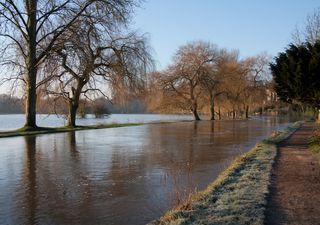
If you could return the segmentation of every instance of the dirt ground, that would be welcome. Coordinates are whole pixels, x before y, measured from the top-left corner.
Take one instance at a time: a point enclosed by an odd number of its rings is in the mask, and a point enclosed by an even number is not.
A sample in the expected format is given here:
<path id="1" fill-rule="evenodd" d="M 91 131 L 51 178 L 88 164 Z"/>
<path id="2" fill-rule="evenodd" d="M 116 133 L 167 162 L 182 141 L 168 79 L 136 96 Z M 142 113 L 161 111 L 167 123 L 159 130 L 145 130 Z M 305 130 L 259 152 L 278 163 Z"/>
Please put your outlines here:
<path id="1" fill-rule="evenodd" d="M 316 225 L 320 224 L 320 166 L 319 162 L 308 149 L 308 139 L 312 134 L 315 128 L 315 123 L 307 122 L 290 137 L 279 145 L 278 154 L 272 175 L 271 191 L 268 200 L 268 204 L 266 214 L 266 224 L 269 225 L 287 224 L 294 225 Z"/>

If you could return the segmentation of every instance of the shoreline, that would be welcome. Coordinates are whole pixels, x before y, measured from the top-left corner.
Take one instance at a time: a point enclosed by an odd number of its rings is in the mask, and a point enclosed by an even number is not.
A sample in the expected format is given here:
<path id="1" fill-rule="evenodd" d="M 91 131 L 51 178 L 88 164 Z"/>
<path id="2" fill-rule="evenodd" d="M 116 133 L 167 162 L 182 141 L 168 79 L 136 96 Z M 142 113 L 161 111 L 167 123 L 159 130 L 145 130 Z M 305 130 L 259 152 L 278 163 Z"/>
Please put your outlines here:
<path id="1" fill-rule="evenodd" d="M 124 124 L 118 123 L 114 123 L 112 124 L 92 125 L 86 126 L 66 127 L 68 126 L 60 127 L 39 127 L 33 130 L 29 130 L 22 128 L 14 130 L 6 131 L 1 131 L 0 134 L 0 138 L 23 136 L 33 135 L 46 134 L 58 133 L 75 131 L 86 130 L 99 129 L 114 128 L 118 127 L 135 126 L 144 125 L 144 123 L 122 123 Z"/>
<path id="2" fill-rule="evenodd" d="M 152 221 L 147 225 L 163 225 L 196 224 L 263 224 L 265 219 L 265 212 L 267 204 L 267 197 L 269 193 L 269 189 L 271 177 L 271 173 L 277 153 L 277 144 L 290 136 L 301 126 L 302 122 L 297 122 L 282 131 L 275 133 L 256 145 L 254 148 L 236 158 L 227 169 L 222 172 L 205 190 L 191 194 L 189 198 L 182 204 L 175 208 L 170 210 L 157 220 Z"/>
<path id="3" fill-rule="evenodd" d="M 146 122 L 119 123 L 115 122 L 115 123 L 100 124 L 92 125 L 79 125 L 75 127 L 62 126 L 58 127 L 40 127 L 40 126 L 34 129 L 30 129 L 22 127 L 17 129 L 9 130 L 0 130 L 0 139 L 3 138 L 22 136 L 35 135 L 44 134 L 61 133 L 66 132 L 86 130 L 97 129 L 101 129 L 114 128 L 132 126 L 137 126 L 155 124 L 164 124 L 184 122 L 196 122 L 211 121 L 212 123 L 212 120 L 205 120 L 205 119 L 198 121 L 186 119 L 182 120 L 162 120 Z M 252 117 L 247 118 L 249 119 L 238 118 L 240 119 L 231 119 L 213 120 L 216 121 L 245 121 L 252 118 Z"/>
<path id="4" fill-rule="evenodd" d="M 4 131 L 0 131 L 0 139 L 3 138 L 22 136 L 34 135 L 45 134 L 59 133 L 75 131 L 88 130 L 100 129 L 117 128 L 121 127 L 138 126 L 154 124 L 165 124 L 181 122 L 194 122 L 191 120 L 180 120 L 176 121 L 157 121 L 141 123 L 113 123 L 107 124 L 89 125 L 85 126 L 81 125 L 74 127 L 62 126 L 64 127 L 39 127 L 34 130 L 29 130 L 24 128 L 20 128 L 15 130 Z"/>

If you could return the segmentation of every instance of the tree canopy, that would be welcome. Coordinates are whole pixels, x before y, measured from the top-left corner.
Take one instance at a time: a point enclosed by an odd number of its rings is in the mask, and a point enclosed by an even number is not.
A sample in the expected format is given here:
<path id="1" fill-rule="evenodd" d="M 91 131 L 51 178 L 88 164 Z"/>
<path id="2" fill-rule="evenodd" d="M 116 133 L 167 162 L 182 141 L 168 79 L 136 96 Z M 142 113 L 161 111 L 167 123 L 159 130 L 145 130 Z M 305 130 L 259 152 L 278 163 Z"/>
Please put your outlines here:
<path id="1" fill-rule="evenodd" d="M 307 42 L 303 44 L 299 45 L 290 44 L 286 51 L 281 53 L 275 58 L 275 62 L 270 64 L 270 66 L 275 82 L 275 89 L 281 100 L 291 103 L 301 103 L 313 106 L 314 107 L 320 107 L 320 41 L 318 41 L 313 44 Z"/>
<path id="2" fill-rule="evenodd" d="M 42 64 L 50 57 L 61 41 L 71 37 L 78 29 L 71 29 L 80 25 L 79 21 L 86 20 L 96 23 L 103 24 L 108 27 L 108 31 L 116 29 L 127 24 L 134 8 L 139 5 L 139 2 L 134 0 L 89 0 L 46 0 L 42 1 L 36 0 L 0 0 L 0 36 L 1 40 L 0 45 L 1 65 L 6 69 L 10 65 L 19 71 L 18 76 L 13 75 L 9 80 L 22 80 L 25 91 L 25 114 L 26 120 L 25 125 L 25 129 L 33 129 L 37 128 L 36 121 L 36 112 L 37 90 Z M 102 35 L 103 31 L 98 33 Z"/>

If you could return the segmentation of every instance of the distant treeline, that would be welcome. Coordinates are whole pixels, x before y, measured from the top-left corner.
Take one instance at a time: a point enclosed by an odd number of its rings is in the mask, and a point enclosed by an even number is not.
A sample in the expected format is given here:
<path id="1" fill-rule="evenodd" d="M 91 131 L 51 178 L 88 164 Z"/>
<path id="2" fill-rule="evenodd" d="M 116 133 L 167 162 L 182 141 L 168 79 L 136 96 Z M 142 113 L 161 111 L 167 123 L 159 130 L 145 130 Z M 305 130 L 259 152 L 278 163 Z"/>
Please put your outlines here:
<path id="1" fill-rule="evenodd" d="M 129 113 L 146 113 L 146 107 L 144 101 L 140 99 L 134 99 L 124 104 L 120 104 L 111 100 L 103 98 L 98 98 L 93 100 L 86 100 L 82 99 L 80 105 L 79 110 L 79 114 L 83 115 L 88 114 L 96 114 L 97 116 L 106 114 Z M 23 99 L 17 98 L 17 97 L 4 94 L 0 94 L 0 114 L 15 114 L 24 113 Z M 48 104 L 49 101 L 47 99 L 43 99 L 38 101 L 38 106 L 37 113 L 52 114 L 54 113 L 63 114 L 67 113 L 67 105 L 64 101 L 56 102 L 56 104 Z"/>
<path id="2" fill-rule="evenodd" d="M 16 97 L 11 96 L 9 95 L 1 94 L 0 97 L 0 114 L 14 114 L 23 113 L 22 100 Z"/>

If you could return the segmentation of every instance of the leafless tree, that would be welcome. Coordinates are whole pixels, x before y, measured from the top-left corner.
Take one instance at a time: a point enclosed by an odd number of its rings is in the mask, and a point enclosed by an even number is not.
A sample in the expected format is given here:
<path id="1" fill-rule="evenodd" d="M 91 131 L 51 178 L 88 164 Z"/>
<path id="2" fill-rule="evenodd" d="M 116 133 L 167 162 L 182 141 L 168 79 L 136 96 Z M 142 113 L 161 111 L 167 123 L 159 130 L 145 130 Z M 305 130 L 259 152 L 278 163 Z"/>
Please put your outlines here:
<path id="1" fill-rule="evenodd" d="M 210 119 L 215 121 L 215 113 L 216 115 L 215 106 L 215 99 L 223 94 L 226 95 L 227 93 L 226 86 L 225 81 L 226 83 L 226 75 L 231 72 L 228 69 L 228 63 L 238 57 L 238 51 L 228 51 L 225 49 L 217 49 L 217 48 L 212 51 L 216 53 L 214 59 L 211 64 L 207 67 L 205 72 L 201 78 L 201 86 L 204 91 L 204 98 L 209 100 L 210 110 Z M 220 112 L 218 111 L 219 118 L 221 118 Z"/>
<path id="2" fill-rule="evenodd" d="M 165 73 L 165 75 L 163 78 L 163 84 L 164 90 L 174 96 L 178 99 L 182 100 L 184 106 L 186 106 L 190 109 L 194 116 L 194 120 L 200 120 L 198 113 L 198 101 L 200 97 L 202 91 L 200 87 L 202 77 L 206 75 L 210 72 L 211 66 L 216 56 L 215 50 L 213 45 L 207 42 L 198 41 L 186 44 L 178 49 L 174 57 L 174 62 L 168 69 Z"/>
<path id="3" fill-rule="evenodd" d="M 318 40 L 320 40 L 320 8 L 316 8 L 313 13 L 308 15 L 306 19 L 305 25 L 302 28 L 296 27 L 292 35 L 293 40 L 295 44 L 300 44 L 306 41 L 313 44 Z"/>
<path id="4" fill-rule="evenodd" d="M 25 129 L 36 129 L 36 91 L 39 67 L 47 58 L 58 43 L 61 37 L 72 34 L 68 30 L 81 17 L 95 17 L 108 23 L 110 26 L 117 23 L 122 23 L 126 22 L 133 8 L 137 3 L 133 0 L 89 0 L 22 0 L 0 0 L 0 21 L 1 25 L 0 32 L 3 41 L 1 51 L 1 56 L 15 63 L 12 59 L 18 50 L 17 56 L 21 62 L 19 66 L 23 68 L 20 70 L 23 76 L 22 79 L 25 84 L 25 89 L 26 101 L 25 105 L 26 109 L 25 114 L 26 114 Z"/>
<path id="5" fill-rule="evenodd" d="M 137 88 L 143 82 L 145 74 L 152 64 L 152 59 L 147 47 L 145 38 L 134 33 L 126 34 L 121 34 L 117 32 L 115 38 L 111 32 L 105 32 L 102 37 L 96 29 L 101 29 L 101 25 L 97 28 L 95 23 L 84 21 L 85 24 L 76 24 L 81 27 L 72 32 L 74 34 L 68 37 L 59 48 L 55 49 L 56 53 L 52 60 L 58 62 L 58 68 L 54 77 L 46 86 L 47 93 L 59 97 L 63 97 L 67 102 L 69 106 L 68 119 L 68 126 L 76 126 L 76 116 L 82 94 L 87 97 L 92 93 L 97 92 L 104 96 L 108 97 L 102 90 L 103 85 L 109 84 L 113 89 L 122 88 L 122 90 Z M 49 62 L 51 66 L 54 62 Z"/>
<path id="6" fill-rule="evenodd" d="M 243 101 L 245 113 L 245 118 L 249 118 L 249 110 L 251 106 L 263 105 L 263 100 L 265 99 L 266 87 L 265 88 L 266 82 L 270 81 L 271 79 L 269 68 L 270 57 L 265 53 L 261 53 L 256 56 L 247 58 L 241 62 L 243 71 L 246 75 L 247 83 L 247 87 L 245 88 L 243 93 L 244 97 L 244 101 Z"/>
<path id="7" fill-rule="evenodd" d="M 225 63 L 224 68 L 225 83 L 224 87 L 226 91 L 227 95 L 227 98 L 230 103 L 231 107 L 232 118 L 235 119 L 237 116 L 237 112 L 239 111 L 240 105 L 243 100 L 243 94 L 248 84 L 247 83 L 246 74 L 240 62 L 236 59 L 235 59 Z"/>

